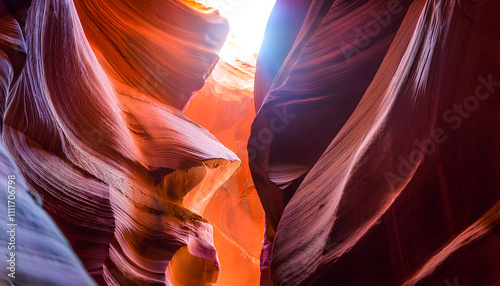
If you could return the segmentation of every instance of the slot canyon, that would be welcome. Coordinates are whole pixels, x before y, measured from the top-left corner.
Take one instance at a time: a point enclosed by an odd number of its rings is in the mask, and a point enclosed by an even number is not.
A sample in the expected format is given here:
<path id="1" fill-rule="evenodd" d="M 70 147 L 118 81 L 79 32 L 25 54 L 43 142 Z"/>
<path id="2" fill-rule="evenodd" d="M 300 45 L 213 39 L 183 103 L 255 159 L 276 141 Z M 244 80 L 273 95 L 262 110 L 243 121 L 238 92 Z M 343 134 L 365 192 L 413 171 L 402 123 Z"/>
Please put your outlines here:
<path id="1" fill-rule="evenodd" d="M 491 0 L 0 0 L 0 61 L 1 269 L 0 285 L 40 286 L 135 285 L 203 286 L 395 285 L 500 286 L 500 0 Z"/>

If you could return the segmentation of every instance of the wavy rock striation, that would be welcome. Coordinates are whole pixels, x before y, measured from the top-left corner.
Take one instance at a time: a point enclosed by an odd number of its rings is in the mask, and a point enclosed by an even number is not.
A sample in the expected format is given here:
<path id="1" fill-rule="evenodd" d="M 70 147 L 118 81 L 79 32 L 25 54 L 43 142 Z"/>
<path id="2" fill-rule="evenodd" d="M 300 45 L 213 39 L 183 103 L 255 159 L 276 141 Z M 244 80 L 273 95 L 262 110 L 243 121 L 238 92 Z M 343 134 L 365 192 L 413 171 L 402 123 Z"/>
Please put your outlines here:
<path id="1" fill-rule="evenodd" d="M 498 145 L 500 138 L 494 131 L 500 122 L 498 114 L 500 87 L 498 18 L 500 7 L 496 1 L 478 1 L 474 2 L 429 0 L 425 1 L 312 1 L 292 48 L 279 51 L 286 54 L 277 74 L 263 71 L 276 69 L 276 63 L 258 60 L 256 84 L 256 96 L 264 97 L 252 127 L 248 150 L 255 153 L 255 160 L 250 164 L 254 181 L 265 211 L 267 220 L 266 238 L 262 258 L 263 282 L 278 285 L 328 285 L 334 281 L 339 285 L 434 285 L 442 284 L 497 285 L 500 281 L 498 273 L 500 242 L 498 231 L 500 208 Z M 267 36 L 285 27 L 268 26 Z"/>
<path id="2" fill-rule="evenodd" d="M 190 1 L 149 1 L 131 6 L 128 1 L 106 1 L 34 0 L 29 11 L 24 33 L 27 55 L 25 68 L 20 72 L 17 86 L 6 93 L 6 108 L 3 120 L 3 139 L 29 187 L 41 197 L 44 208 L 54 219 L 93 278 L 101 285 L 211 285 L 218 280 L 220 268 L 212 236 L 213 228 L 202 215 L 212 196 L 239 166 L 239 159 L 204 128 L 188 119 L 182 112 L 196 90 L 200 89 L 218 60 L 217 54 L 228 32 L 228 24 L 217 12 Z M 67 278 L 80 286 L 77 275 Z"/>
<path id="3" fill-rule="evenodd" d="M 87 272 L 78 258 L 73 251 L 68 241 L 61 232 L 58 227 L 42 207 L 40 198 L 29 191 L 19 172 L 15 167 L 3 145 L 0 148 L 1 184 L 6 188 L 10 185 L 12 189 L 0 192 L 0 199 L 6 204 L 2 213 L 2 238 L 0 245 L 3 266 L 0 279 L 2 285 L 13 285 L 12 280 L 19 285 L 97 285 Z M 8 184 L 9 180 L 15 184 Z M 6 219 L 13 217 L 13 221 Z"/>
<path id="4" fill-rule="evenodd" d="M 70 277 L 82 285 L 96 285 L 72 250 L 67 240 L 54 222 L 41 207 L 41 201 L 39 197 L 30 192 L 20 173 L 14 165 L 3 143 L 0 143 L 0 181 L 3 189 L 0 193 L 0 198 L 2 202 L 0 251 L 2 259 L 2 264 L 0 281 L 2 285 L 12 285 L 13 280 L 18 285 L 76 285 L 66 280 Z M 9 104 L 12 97 L 11 91 L 16 89 L 21 72 L 26 59 L 26 45 L 22 31 L 28 3 L 8 1 L 1 1 L 0 6 L 0 117 L 3 129 L 7 127 L 3 123 L 4 114 L 9 111 Z"/>

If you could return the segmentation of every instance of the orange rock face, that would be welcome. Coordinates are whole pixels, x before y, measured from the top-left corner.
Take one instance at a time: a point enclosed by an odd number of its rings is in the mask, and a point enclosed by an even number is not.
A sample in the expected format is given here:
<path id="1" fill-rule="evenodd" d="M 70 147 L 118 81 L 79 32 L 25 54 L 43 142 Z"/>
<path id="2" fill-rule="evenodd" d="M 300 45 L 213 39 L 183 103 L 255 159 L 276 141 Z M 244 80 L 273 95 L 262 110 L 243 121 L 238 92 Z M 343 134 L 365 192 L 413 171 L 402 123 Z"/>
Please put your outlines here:
<path id="1" fill-rule="evenodd" d="M 220 265 L 214 245 L 212 225 L 203 217 L 204 210 L 215 192 L 227 181 L 240 163 L 238 157 L 206 130 L 186 117 L 182 112 L 195 91 L 201 88 L 217 62 L 218 54 L 228 31 L 228 22 L 215 12 L 189 1 L 159 1 L 127 6 L 128 1 L 33 1 L 28 14 L 24 35 L 16 35 L 26 47 L 27 60 L 16 85 L 5 85 L 13 89 L 6 97 L 3 133 L 4 141 L 28 184 L 43 200 L 44 209 L 53 217 L 87 270 L 98 284 L 123 285 L 163 284 L 170 285 L 213 285 L 220 275 Z M 259 217 L 257 200 L 254 192 L 252 204 Z M 163 12 L 144 17 L 153 9 Z"/>
<path id="2" fill-rule="evenodd" d="M 204 126 L 241 159 L 241 165 L 231 178 L 227 181 L 213 197 L 207 206 L 203 214 L 214 227 L 214 234 L 215 246 L 219 255 L 222 272 L 216 285 L 258 285 L 260 277 L 259 259 L 262 246 L 262 241 L 264 226 L 264 214 L 259 199 L 252 181 L 248 164 L 247 145 L 251 124 L 255 115 L 253 104 L 253 87 L 255 68 L 255 59 L 236 46 L 230 38 L 226 44 L 228 57 L 220 59 L 212 74 L 207 80 L 205 87 L 201 90 L 191 102 L 185 114 L 193 120 Z"/>

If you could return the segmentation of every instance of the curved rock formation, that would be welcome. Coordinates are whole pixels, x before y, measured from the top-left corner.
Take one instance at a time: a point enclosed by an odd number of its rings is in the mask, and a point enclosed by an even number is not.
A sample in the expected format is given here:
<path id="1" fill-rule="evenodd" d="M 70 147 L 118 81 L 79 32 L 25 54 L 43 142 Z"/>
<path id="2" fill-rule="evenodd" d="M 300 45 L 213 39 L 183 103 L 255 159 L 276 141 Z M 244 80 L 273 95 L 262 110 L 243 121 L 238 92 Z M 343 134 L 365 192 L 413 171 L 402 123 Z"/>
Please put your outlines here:
<path id="1" fill-rule="evenodd" d="M 2 267 L 0 280 L 2 285 L 76 285 L 67 281 L 68 277 L 81 284 L 88 285 L 95 285 L 69 244 L 54 222 L 42 208 L 40 198 L 29 191 L 22 177 L 16 169 L 2 142 L 0 146 L 0 182 L 3 189 L 0 193 L 2 204 L 0 252 L 2 257 Z M 11 96 L 10 91 L 16 88 L 26 57 L 26 45 L 22 32 L 26 10 L 28 3 L 1 1 L 0 6 L 1 17 L 0 22 L 0 114 L 2 129 L 7 128 L 3 123 L 4 114 L 9 111 Z"/>
<path id="2" fill-rule="evenodd" d="M 500 138 L 494 132 L 499 119 L 496 113 L 500 83 L 498 21 L 499 5 L 494 1 L 434 1 L 372 1 L 336 1 L 332 3 L 313 1 L 291 49 L 276 75 L 264 72 L 261 78 L 257 77 L 256 87 L 271 85 L 256 116 L 249 142 L 249 153 L 255 152 L 255 159 L 251 164 L 252 174 L 267 217 L 267 240 L 261 262 L 264 268 L 270 264 L 270 275 L 262 279 L 276 285 L 430 285 L 459 283 L 465 285 L 495 285 L 500 282 L 498 271 L 500 198 L 497 161 L 500 154 L 496 147 Z M 266 61 L 258 61 L 257 71 L 272 69 Z M 268 26 L 268 35 L 272 35 L 278 27 Z M 489 262 L 474 265 L 477 260 Z"/>
<path id="3" fill-rule="evenodd" d="M 15 167 L 2 144 L 0 150 L 1 184 L 7 191 L 0 192 L 0 198 L 4 204 L 5 211 L 2 211 L 2 237 L 0 244 L 2 259 L 2 267 L 0 280 L 2 285 L 96 285 L 75 254 L 67 240 L 54 222 L 42 208 L 40 198 L 29 191 L 19 172 Z M 12 284 L 14 280 L 16 284 Z"/>
<path id="4" fill-rule="evenodd" d="M 89 272 L 99 284 L 118 285 L 171 284 L 180 285 L 211 285 L 217 280 L 220 270 L 212 236 L 213 228 L 202 215 L 205 207 L 214 193 L 230 176 L 239 164 L 239 159 L 208 132 L 184 116 L 181 111 L 197 89 L 201 88 L 217 61 L 217 54 L 227 34 L 227 22 L 216 13 L 190 1 L 159 1 L 127 6 L 125 1 L 86 1 L 52 0 L 33 2 L 28 15 L 25 34 L 27 55 L 26 66 L 21 73 L 17 90 L 9 93 L 4 118 L 3 139 L 28 184 L 42 198 L 45 210 L 54 218 Z M 170 13 L 152 18 L 143 17 L 151 8 Z M 147 70 L 160 65 L 165 70 Z"/>

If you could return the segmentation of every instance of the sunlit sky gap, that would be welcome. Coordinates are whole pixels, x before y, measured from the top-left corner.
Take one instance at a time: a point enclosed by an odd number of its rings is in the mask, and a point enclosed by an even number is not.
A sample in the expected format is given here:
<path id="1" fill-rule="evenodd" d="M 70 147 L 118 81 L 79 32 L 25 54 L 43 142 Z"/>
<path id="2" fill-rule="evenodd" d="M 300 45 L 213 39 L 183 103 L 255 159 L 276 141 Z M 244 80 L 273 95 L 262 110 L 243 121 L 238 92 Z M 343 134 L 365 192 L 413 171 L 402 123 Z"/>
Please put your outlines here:
<path id="1" fill-rule="evenodd" d="M 275 3 L 275 0 L 202 0 L 201 3 L 211 7 L 217 8 L 224 17 L 227 18 L 230 24 L 231 30 L 235 37 L 235 40 L 239 47 L 251 53 L 258 53 L 261 44 L 263 39 L 267 21 Z"/>

